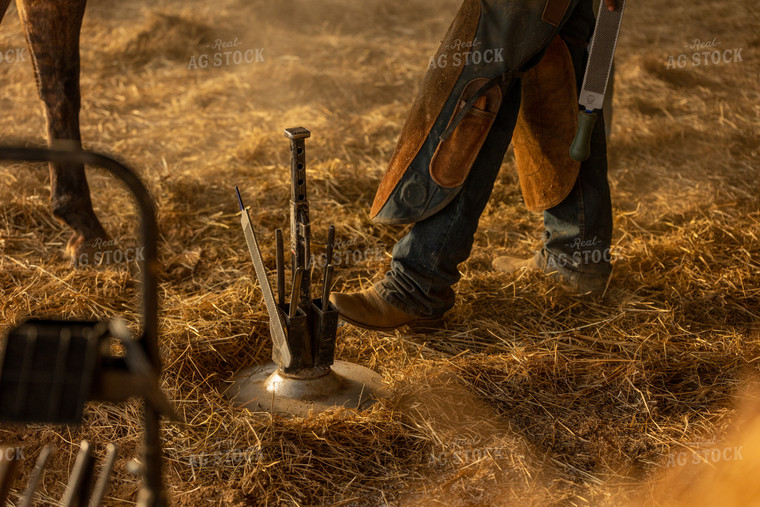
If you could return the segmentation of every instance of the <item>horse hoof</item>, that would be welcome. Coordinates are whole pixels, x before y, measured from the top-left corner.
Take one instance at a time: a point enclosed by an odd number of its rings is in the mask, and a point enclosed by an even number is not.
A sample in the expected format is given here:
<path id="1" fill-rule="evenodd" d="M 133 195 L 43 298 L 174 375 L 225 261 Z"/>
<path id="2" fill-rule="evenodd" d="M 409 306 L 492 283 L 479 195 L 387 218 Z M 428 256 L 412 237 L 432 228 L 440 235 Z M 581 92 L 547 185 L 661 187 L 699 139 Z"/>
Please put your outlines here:
<path id="1" fill-rule="evenodd" d="M 67 255 L 71 258 L 74 265 L 79 267 L 92 266 L 96 266 L 106 264 L 116 246 L 115 242 L 109 236 L 102 237 L 86 238 L 81 233 L 75 232 L 69 240 L 67 244 L 66 251 Z"/>

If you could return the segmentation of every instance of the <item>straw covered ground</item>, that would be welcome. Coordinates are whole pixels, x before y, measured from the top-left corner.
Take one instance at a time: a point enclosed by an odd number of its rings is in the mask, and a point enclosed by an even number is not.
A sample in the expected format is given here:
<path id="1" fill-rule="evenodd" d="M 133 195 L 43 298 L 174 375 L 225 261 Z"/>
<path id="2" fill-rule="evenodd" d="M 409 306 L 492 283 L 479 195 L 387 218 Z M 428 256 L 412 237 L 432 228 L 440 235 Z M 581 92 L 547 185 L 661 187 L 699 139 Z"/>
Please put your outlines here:
<path id="1" fill-rule="evenodd" d="M 160 342 L 165 368 L 161 383 L 185 424 L 163 424 L 167 486 L 176 505 L 442 505 L 703 503 L 760 501 L 757 470 L 760 465 L 760 422 L 755 383 L 760 353 L 760 196 L 758 149 L 760 133 L 760 18 L 749 2 L 695 0 L 689 3 L 629 2 L 618 53 L 614 129 L 610 142 L 610 170 L 615 222 L 613 279 L 601 303 L 567 296 L 538 274 L 502 275 L 489 270 L 492 258 L 506 253 L 528 255 L 540 245 L 541 217 L 523 206 L 511 153 L 507 156 L 458 286 L 458 301 L 443 332 L 427 334 L 365 332 L 341 326 L 336 357 L 377 370 L 388 384 L 388 396 L 366 411 L 344 409 L 306 418 L 282 418 L 235 408 L 221 394 L 237 369 L 267 360 L 271 352 L 266 315 L 239 225 L 233 186 L 239 185 L 251 210 L 269 268 L 274 265 L 274 230 L 288 226 L 289 154 L 283 128 L 301 125 L 313 131 L 307 149 L 315 254 L 321 254 L 329 223 L 335 223 L 342 262 L 336 269 L 336 290 L 366 288 L 388 268 L 390 248 L 405 229 L 372 224 L 368 208 L 428 61 L 458 7 L 458 0 L 328 0 L 100 1 L 89 4 L 82 35 L 82 133 L 86 147 L 113 153 L 137 169 L 157 200 L 161 235 Z M 17 164 L 0 168 L 0 332 L 31 316 L 101 319 L 117 315 L 137 324 L 140 287 L 133 263 L 74 269 L 62 252 L 69 234 L 49 213 L 47 168 Z M 139 404 L 121 406 L 89 404 L 82 427 L 0 427 L 0 443 L 24 446 L 24 479 L 44 443 L 59 447 L 38 497 L 51 503 L 61 495 L 80 440 L 92 440 L 100 457 L 108 441 L 122 447 L 107 502 L 114 505 L 133 503 L 140 481 L 123 467 L 137 452 L 142 433 Z M 27 53 L 26 62 L 0 63 L 0 139 L 43 144 L 44 121 Z M 136 212 L 124 189 L 95 169 L 88 172 L 96 211 L 121 248 L 137 247 Z M 214 67 L 217 39 L 258 56 L 259 61 Z M 0 29 L 1 50 L 26 47 L 13 6 Z M 729 50 L 732 61 L 694 65 L 693 52 Z M 669 57 L 683 54 L 687 65 L 668 68 Z M 716 47 L 691 48 L 697 38 Z"/>

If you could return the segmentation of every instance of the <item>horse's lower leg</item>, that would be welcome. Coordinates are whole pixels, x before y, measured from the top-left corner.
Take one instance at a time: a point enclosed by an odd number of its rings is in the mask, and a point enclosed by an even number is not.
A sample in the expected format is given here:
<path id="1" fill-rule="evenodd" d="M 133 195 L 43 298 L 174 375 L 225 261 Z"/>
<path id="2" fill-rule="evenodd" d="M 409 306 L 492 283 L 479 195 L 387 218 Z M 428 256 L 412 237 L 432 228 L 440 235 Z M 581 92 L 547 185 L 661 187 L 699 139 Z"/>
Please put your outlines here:
<path id="1" fill-rule="evenodd" d="M 17 0 L 18 10 L 25 29 L 35 71 L 40 96 L 45 105 L 48 140 L 52 146 L 63 144 L 77 148 L 81 146 L 79 126 L 80 93 L 79 86 L 79 36 L 86 0 Z M 76 258 L 92 250 L 87 246 L 98 238 L 106 240 L 107 234 L 94 213 L 83 165 L 74 164 L 51 164 L 51 204 L 54 215 L 72 228 L 74 233 L 67 246 L 67 253 Z"/>

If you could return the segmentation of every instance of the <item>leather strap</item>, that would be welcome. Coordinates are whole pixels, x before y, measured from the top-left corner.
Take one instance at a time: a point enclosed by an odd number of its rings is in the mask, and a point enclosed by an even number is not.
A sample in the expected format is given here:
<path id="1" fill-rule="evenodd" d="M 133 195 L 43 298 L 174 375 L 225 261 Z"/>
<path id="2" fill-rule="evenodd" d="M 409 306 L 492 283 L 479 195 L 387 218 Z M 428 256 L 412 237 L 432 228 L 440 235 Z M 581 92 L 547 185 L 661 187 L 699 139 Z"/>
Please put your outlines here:
<path id="1" fill-rule="evenodd" d="M 504 94 L 511 87 L 515 79 L 519 79 L 524 74 L 521 72 L 508 71 L 489 80 L 479 88 L 465 104 L 456 116 L 452 120 L 447 128 L 439 137 L 440 141 L 445 141 L 452 134 L 454 130 L 461 122 L 466 115 L 472 108 L 476 101 L 485 95 L 495 85 L 500 84 L 505 87 Z"/>
<path id="2" fill-rule="evenodd" d="M 559 26 L 564 17 L 567 10 L 572 0 L 548 0 L 542 15 L 542 21 L 546 22 L 555 27 Z"/>

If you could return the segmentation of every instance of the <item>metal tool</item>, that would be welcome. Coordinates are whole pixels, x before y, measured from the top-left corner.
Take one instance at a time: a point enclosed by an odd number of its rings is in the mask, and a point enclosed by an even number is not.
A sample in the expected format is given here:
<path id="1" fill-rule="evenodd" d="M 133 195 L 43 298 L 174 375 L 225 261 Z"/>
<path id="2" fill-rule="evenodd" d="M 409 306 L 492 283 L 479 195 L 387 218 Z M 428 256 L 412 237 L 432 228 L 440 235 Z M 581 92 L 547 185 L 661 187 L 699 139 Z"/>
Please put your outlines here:
<path id="1" fill-rule="evenodd" d="M 311 136 L 310 131 L 302 127 L 285 129 L 285 136 L 290 139 L 291 151 L 291 190 L 290 213 L 292 267 L 294 275 L 298 267 L 303 267 L 305 271 L 310 271 L 310 246 L 311 234 L 309 214 L 309 206 L 306 183 L 306 169 L 305 140 Z M 301 281 L 300 303 L 305 309 L 311 301 L 310 292 L 310 273 Z"/>
<path id="2" fill-rule="evenodd" d="M 334 360 L 338 321 L 338 310 L 328 301 L 334 271 L 332 260 L 336 229 L 331 225 L 325 246 L 326 254 L 321 298 L 311 299 L 311 231 L 307 191 L 305 141 L 311 135 L 307 129 L 300 127 L 285 130 L 285 136 L 290 139 L 291 158 L 290 241 L 291 250 L 292 292 L 290 303 L 284 304 L 284 288 L 279 281 L 284 279 L 281 232 L 276 233 L 279 305 L 274 310 L 265 296 L 265 302 L 271 319 L 275 314 L 284 318 L 292 360 L 288 364 L 276 353 L 277 343 L 273 349 L 272 361 L 264 365 L 245 368 L 238 373 L 227 395 L 240 405 L 250 409 L 271 410 L 301 415 L 339 405 L 355 407 L 365 406 L 382 388 L 380 377 L 375 372 L 354 364 Z M 251 228 L 250 236 L 255 237 Z"/>
<path id="3" fill-rule="evenodd" d="M 235 187 L 241 212 L 241 222 L 251 258 L 262 293 L 263 298 L 270 318 L 270 331 L 274 344 L 274 350 L 286 367 L 291 366 L 293 359 L 291 349 L 288 342 L 284 325 L 276 304 L 266 271 L 250 217 L 244 206 L 238 187 Z"/>
<path id="4" fill-rule="evenodd" d="M 335 240 L 335 227 L 331 225 L 328 231 L 328 237 L 326 245 L 325 262 L 325 273 L 323 281 L 323 289 L 322 302 L 329 302 L 329 296 L 333 273 L 333 252 Z"/>
<path id="5" fill-rule="evenodd" d="M 33 503 L 33 499 L 41 481 L 44 470 L 55 451 L 53 447 L 48 445 L 44 447 L 37 460 L 30 479 L 27 484 L 27 487 L 22 495 L 22 499 L 18 507 L 32 507 Z"/>
<path id="6" fill-rule="evenodd" d="M 102 503 L 109 484 L 110 478 L 118 451 L 118 447 L 110 442 L 106 448 L 106 453 L 97 482 L 93 488 L 94 470 L 94 463 L 93 446 L 87 441 L 82 441 L 77 457 L 64 493 L 60 502 L 60 506 L 73 507 L 99 507 Z M 50 459 L 55 452 L 55 448 L 49 445 L 44 447 L 37 460 L 26 488 L 19 498 L 18 507 L 31 507 L 34 503 L 34 497 L 40 485 L 44 471 Z M 0 496 L 0 506 L 4 506 L 6 498 L 14 478 L 0 472 L 0 493 L 5 492 L 5 496 Z M 13 465 L 21 460 L 17 457 L 24 453 L 15 452 L 12 457 Z M 6 456 L 0 455 L 0 471 L 3 467 Z"/>
<path id="7" fill-rule="evenodd" d="M 285 297 L 284 261 L 284 248 L 282 230 L 280 229 L 275 230 L 276 236 L 276 263 L 277 277 L 278 299 L 278 304 L 282 307 L 285 303 L 284 299 Z"/>
<path id="8" fill-rule="evenodd" d="M 323 292 L 321 300 L 323 304 L 329 304 L 329 299 L 332 280 L 333 275 L 334 271 L 334 266 L 330 263 L 325 270 L 325 274 L 323 286 Z"/>
<path id="9" fill-rule="evenodd" d="M 616 8 L 612 11 L 607 9 L 604 2 L 600 2 L 599 11 L 591 44 L 582 88 L 579 98 L 579 104 L 585 108 L 579 112 L 578 130 L 570 149 L 570 155 L 574 160 L 583 161 L 589 157 L 590 153 L 591 134 L 596 123 L 597 111 L 602 109 L 614 59 L 615 52 L 625 6 L 626 0 L 616 0 Z"/>
<path id="10" fill-rule="evenodd" d="M 131 397 L 141 397 L 144 401 L 143 417 L 145 431 L 142 450 L 143 482 L 137 501 L 138 506 L 165 506 L 167 501 L 162 478 L 162 452 L 160 436 L 160 415 L 175 417 L 174 411 L 160 390 L 158 383 L 161 367 L 158 345 L 158 296 L 157 273 L 161 272 L 157 257 L 157 229 L 153 199 L 135 173 L 128 167 L 105 155 L 79 150 L 53 150 L 17 147 L 0 147 L 0 160 L 13 161 L 53 162 L 63 164 L 79 164 L 101 167 L 125 183 L 135 198 L 141 218 L 140 232 L 145 258 L 141 261 L 142 285 L 142 328 L 134 339 L 124 323 L 56 320 L 29 320 L 9 332 L 4 349 L 0 354 L 0 420 L 17 423 L 40 422 L 63 424 L 80 422 L 87 400 L 122 402 Z M 127 351 L 124 357 L 110 355 L 108 344 L 113 340 L 119 340 Z"/>
<path id="11" fill-rule="evenodd" d="M 92 484 L 92 480 L 94 471 L 94 458 L 90 444 L 84 440 L 80 445 L 80 450 L 78 454 L 65 492 L 61 502 L 62 507 L 86 506 Z"/>
<path id="12" fill-rule="evenodd" d="M 293 283 L 289 309 L 289 317 L 292 319 L 296 317 L 297 315 L 299 303 L 300 291 L 303 281 L 304 267 L 298 267 L 295 272 Z"/>
<path id="13" fill-rule="evenodd" d="M 107 454 L 102 466 L 97 482 L 94 487 L 93 493 L 90 498 L 89 507 L 97 507 L 101 505 L 105 496 L 118 452 L 118 447 L 112 443 L 108 443 L 106 450 Z"/>

